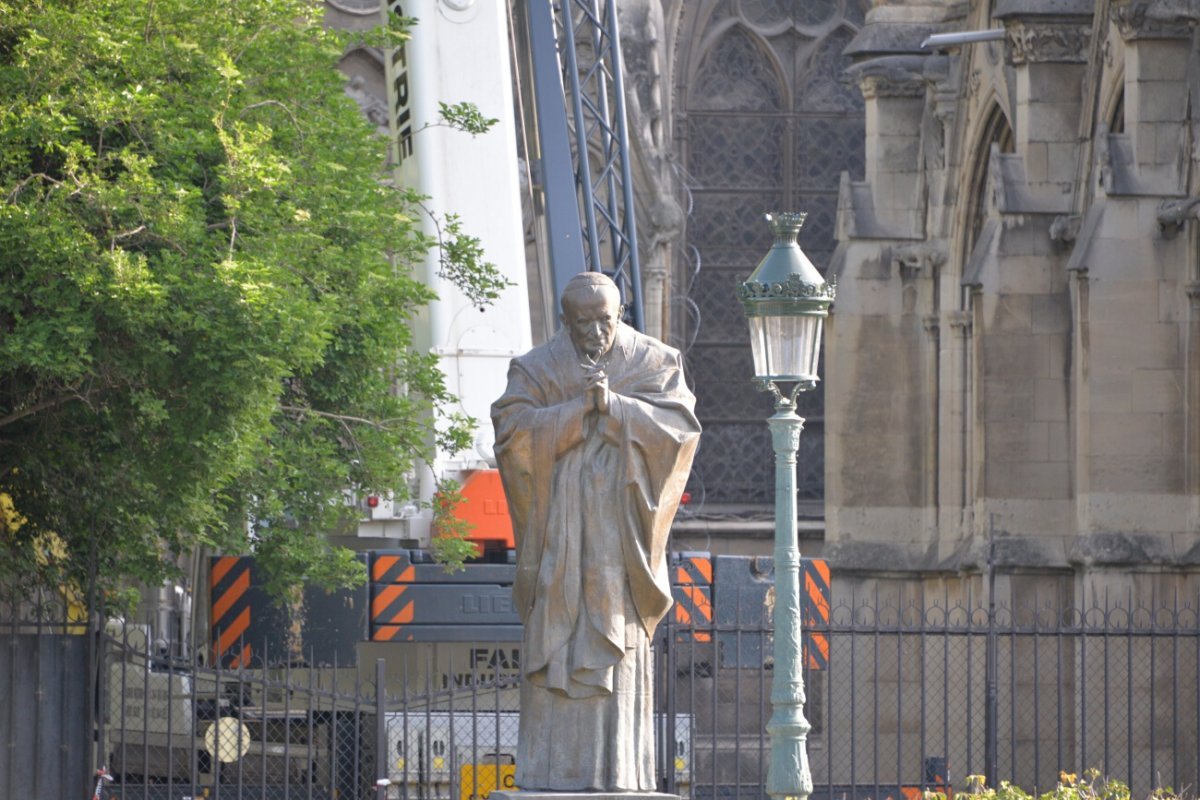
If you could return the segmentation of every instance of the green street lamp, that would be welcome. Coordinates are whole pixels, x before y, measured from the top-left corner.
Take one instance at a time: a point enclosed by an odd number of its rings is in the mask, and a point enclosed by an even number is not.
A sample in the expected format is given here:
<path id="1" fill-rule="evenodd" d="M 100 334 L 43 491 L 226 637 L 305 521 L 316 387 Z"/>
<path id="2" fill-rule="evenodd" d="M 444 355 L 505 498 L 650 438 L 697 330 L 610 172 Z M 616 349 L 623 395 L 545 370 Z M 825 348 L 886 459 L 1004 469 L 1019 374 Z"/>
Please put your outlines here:
<path id="1" fill-rule="evenodd" d="M 804 420 L 795 413 L 798 392 L 815 389 L 823 323 L 835 295 L 836 285 L 825 281 L 795 241 L 806 216 L 802 213 L 773 213 L 765 215 L 776 241 L 750 277 L 737 290 L 750 326 L 756 384 L 775 397 L 775 414 L 768 419 L 776 458 L 774 664 L 771 697 L 773 712 L 766 726 L 772 740 L 766 791 L 771 797 L 806 798 L 813 792 L 805 741 L 811 727 L 804 715 L 805 696 L 802 669 L 802 620 L 800 610 L 800 556 L 797 540 L 796 507 L 796 455 Z M 786 394 L 779 384 L 793 384 Z"/>

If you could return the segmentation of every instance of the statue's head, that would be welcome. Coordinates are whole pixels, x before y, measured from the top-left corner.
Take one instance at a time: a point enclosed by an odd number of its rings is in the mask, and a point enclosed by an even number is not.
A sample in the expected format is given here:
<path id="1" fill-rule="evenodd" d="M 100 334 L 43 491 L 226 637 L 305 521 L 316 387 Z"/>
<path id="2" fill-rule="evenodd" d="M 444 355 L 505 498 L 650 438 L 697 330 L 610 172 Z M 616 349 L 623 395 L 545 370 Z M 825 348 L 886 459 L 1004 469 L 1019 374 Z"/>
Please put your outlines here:
<path id="1" fill-rule="evenodd" d="M 567 330 L 578 352 L 595 361 L 602 357 L 612 346 L 621 317 L 620 291 L 611 279 L 599 272 L 584 272 L 573 277 L 563 290 L 561 299 L 562 313 L 560 319 Z"/>

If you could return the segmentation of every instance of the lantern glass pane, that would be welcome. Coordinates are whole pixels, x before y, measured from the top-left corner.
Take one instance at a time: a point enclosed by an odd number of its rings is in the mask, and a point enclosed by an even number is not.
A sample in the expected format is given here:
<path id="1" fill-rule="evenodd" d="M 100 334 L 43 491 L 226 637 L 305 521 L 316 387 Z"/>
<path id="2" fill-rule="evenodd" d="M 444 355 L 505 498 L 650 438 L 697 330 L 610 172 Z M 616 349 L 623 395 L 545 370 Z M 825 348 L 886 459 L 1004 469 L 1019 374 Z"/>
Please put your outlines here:
<path id="1" fill-rule="evenodd" d="M 760 378 L 772 378 L 778 380 L 816 380 L 823 318 L 818 316 L 761 316 L 749 318 L 755 375 Z"/>

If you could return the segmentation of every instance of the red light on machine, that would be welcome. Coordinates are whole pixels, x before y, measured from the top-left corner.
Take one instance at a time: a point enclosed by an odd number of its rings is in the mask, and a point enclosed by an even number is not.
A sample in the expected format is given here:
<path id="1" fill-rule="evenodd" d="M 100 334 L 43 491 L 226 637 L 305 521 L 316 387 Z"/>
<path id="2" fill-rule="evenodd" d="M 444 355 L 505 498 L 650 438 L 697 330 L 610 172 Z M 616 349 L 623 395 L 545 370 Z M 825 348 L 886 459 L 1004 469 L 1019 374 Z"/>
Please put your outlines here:
<path id="1" fill-rule="evenodd" d="M 690 492 L 685 492 L 681 493 L 680 502 L 681 505 L 689 505 L 691 501 L 692 497 Z"/>
<path id="2" fill-rule="evenodd" d="M 366 496 L 366 503 L 367 507 L 373 509 L 378 507 L 380 500 L 379 496 L 374 495 Z"/>

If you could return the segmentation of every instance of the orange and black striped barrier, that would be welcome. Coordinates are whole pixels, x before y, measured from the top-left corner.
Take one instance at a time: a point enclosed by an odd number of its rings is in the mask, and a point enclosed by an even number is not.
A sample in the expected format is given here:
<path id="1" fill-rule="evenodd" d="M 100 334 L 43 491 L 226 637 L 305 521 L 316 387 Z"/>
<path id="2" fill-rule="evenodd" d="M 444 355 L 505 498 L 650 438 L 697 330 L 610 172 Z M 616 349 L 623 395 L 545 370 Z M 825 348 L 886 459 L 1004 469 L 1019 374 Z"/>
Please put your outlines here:
<path id="1" fill-rule="evenodd" d="M 829 660 L 829 642 L 827 634 L 813 629 L 817 626 L 826 627 L 829 621 L 831 580 L 828 564 L 824 559 L 803 559 L 801 569 L 803 590 L 801 598 L 801 615 L 804 628 L 803 647 L 805 662 L 808 668 L 818 670 L 827 668 Z"/>
<path id="2" fill-rule="evenodd" d="M 520 620 L 512 604 L 511 585 L 515 575 L 515 566 L 508 564 L 474 564 L 462 572 L 447 574 L 440 564 L 414 560 L 413 551 L 373 551 L 369 565 L 370 583 L 370 640 L 396 642 L 449 641 L 482 641 L 515 642 L 521 639 Z"/>
<path id="3" fill-rule="evenodd" d="M 510 595 L 516 567 L 511 563 L 475 563 L 463 572 L 448 574 L 421 551 L 379 550 L 366 553 L 370 586 L 332 599 L 326 606 L 304 625 L 303 648 L 319 660 L 350 661 L 356 637 L 382 642 L 521 641 L 521 625 Z M 771 559 L 684 552 L 671 555 L 670 574 L 675 605 L 671 613 L 677 636 L 682 640 L 713 642 L 714 633 L 730 626 L 770 622 L 768 593 L 775 584 Z M 286 615 L 274 608 L 257 581 L 252 557 L 220 556 L 212 559 L 210 578 L 213 658 L 217 663 L 235 668 L 264 660 L 270 651 L 284 655 L 288 641 Z M 827 669 L 830 655 L 827 627 L 830 610 L 830 571 L 824 559 L 802 559 L 802 618 L 804 625 L 804 660 L 808 669 Z M 765 663 L 761 637 L 741 636 L 721 647 L 722 666 L 748 666 Z M 322 598 L 306 596 L 306 607 Z"/>
<path id="4" fill-rule="evenodd" d="M 253 655 L 252 644 L 248 642 L 252 620 L 251 588 L 253 584 L 253 561 L 251 557 L 219 556 L 212 559 L 210 565 L 210 592 L 213 658 L 216 663 L 224 667 L 235 668 L 248 666 Z"/>
<path id="5" fill-rule="evenodd" d="M 411 636 L 405 636 L 403 626 L 411 624 L 415 615 L 413 599 L 403 597 L 415 578 L 416 569 L 406 554 L 374 553 L 370 565 L 371 595 L 370 620 L 371 640 L 376 641 L 398 641 L 411 640 Z"/>
<path id="6" fill-rule="evenodd" d="M 713 596 L 715 600 L 715 620 L 723 646 L 720 650 L 721 667 L 756 667 L 764 664 L 769 656 L 765 649 L 771 624 L 771 610 L 774 604 L 774 563 L 770 557 L 714 556 Z M 802 558 L 800 566 L 802 639 L 804 665 L 809 669 L 820 670 L 828 668 L 830 652 L 827 630 L 830 611 L 830 595 L 831 579 L 828 563 L 822 559 Z M 746 625 L 761 626 L 762 636 L 738 635 L 729 631 Z"/>
<path id="7" fill-rule="evenodd" d="M 412 583 L 416 578 L 416 567 L 406 553 L 395 553 L 380 552 L 374 553 L 370 564 L 371 584 L 405 584 Z"/>
<path id="8" fill-rule="evenodd" d="M 674 556 L 672 568 L 672 591 L 674 602 L 673 612 L 675 624 L 690 628 L 693 639 L 698 642 L 710 642 L 712 638 L 711 628 L 713 621 L 712 588 L 713 577 L 712 562 L 707 553 L 681 553 Z M 687 633 L 681 633 L 685 638 Z"/>
<path id="9" fill-rule="evenodd" d="M 270 595 L 262 582 L 262 574 L 253 556 L 215 556 L 209 562 L 210 643 L 213 663 L 229 668 L 266 667 L 302 660 L 309 665 L 350 665 L 356 663 L 358 642 L 366 638 L 368 597 L 365 587 L 327 591 L 319 587 L 305 587 L 299 609 Z"/>

